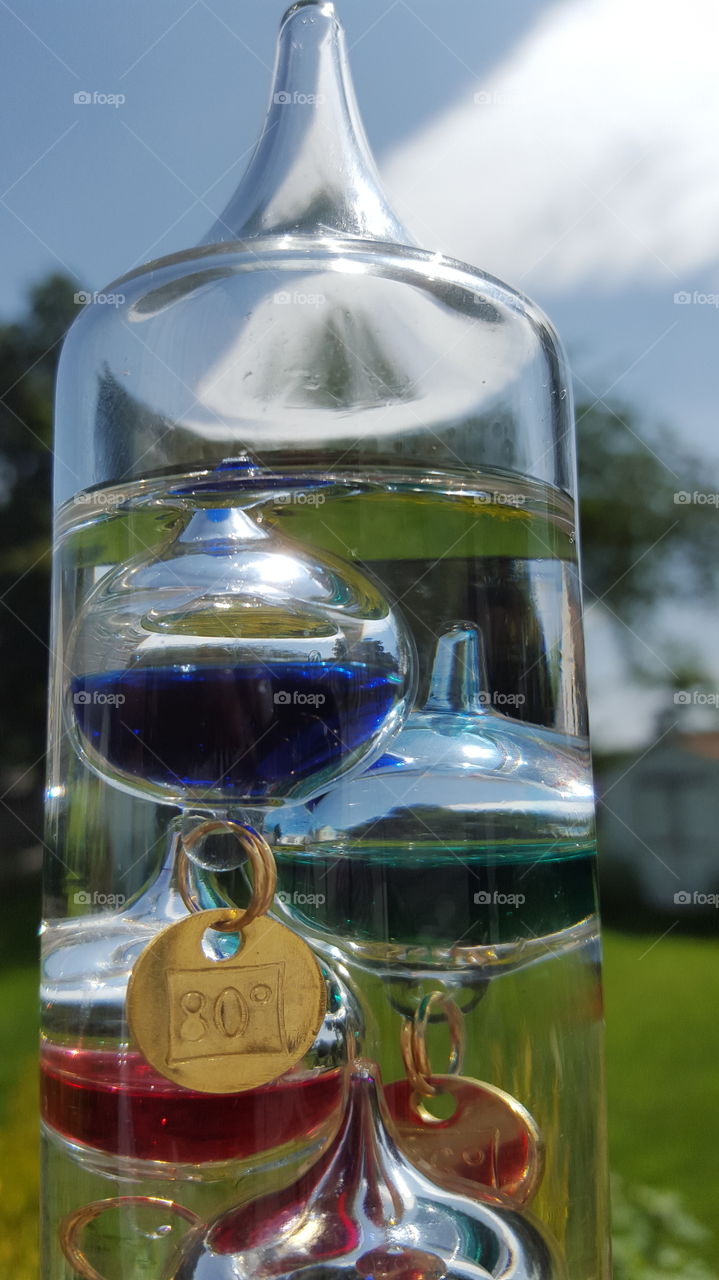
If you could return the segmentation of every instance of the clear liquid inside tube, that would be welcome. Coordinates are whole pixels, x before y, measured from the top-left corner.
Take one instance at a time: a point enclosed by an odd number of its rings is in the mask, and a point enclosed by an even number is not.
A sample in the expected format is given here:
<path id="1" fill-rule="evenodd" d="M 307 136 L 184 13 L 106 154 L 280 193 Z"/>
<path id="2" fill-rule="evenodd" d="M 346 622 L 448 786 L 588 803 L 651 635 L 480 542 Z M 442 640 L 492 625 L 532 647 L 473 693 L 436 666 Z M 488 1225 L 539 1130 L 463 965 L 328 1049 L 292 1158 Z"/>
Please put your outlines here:
<path id="1" fill-rule="evenodd" d="M 317 795 L 265 805 L 250 796 L 220 812 L 259 824 L 278 860 L 277 918 L 302 931 L 324 963 L 331 994 L 328 1017 L 317 1044 L 297 1070 L 253 1100 L 184 1096 L 146 1066 L 129 1041 L 122 1001 L 132 964 L 150 935 L 185 911 L 173 884 L 172 832 L 193 821 L 166 800 L 165 778 L 177 773 L 178 734 L 168 733 L 169 765 L 149 787 L 135 785 L 125 756 L 113 754 L 120 726 L 136 740 L 139 703 L 107 698 L 75 704 L 77 691 L 98 693 L 84 673 L 68 675 L 57 715 L 79 705 L 81 714 L 62 739 L 68 788 L 56 809 L 57 830 L 74 862 L 75 883 L 104 885 L 89 903 L 76 891 L 44 930 L 43 1110 L 55 1216 L 76 1197 L 63 1170 L 75 1169 L 89 1200 L 110 1194 L 113 1186 L 167 1192 L 207 1218 L 240 1186 L 278 1186 L 330 1143 L 343 1113 L 349 1047 L 356 1042 L 389 1084 L 404 1076 L 398 1046 L 402 1024 L 428 990 L 451 994 L 467 1021 L 467 1075 L 499 1084 L 528 1108 L 541 1128 L 548 1153 L 545 1175 L 532 1211 L 569 1255 L 589 1261 L 601 1225 L 601 1208 L 583 1152 L 600 1150 L 601 1112 L 579 1103 L 578 1081 L 596 1097 L 601 1087 L 599 954 L 587 746 L 570 687 L 581 660 L 575 625 L 578 607 L 571 512 L 561 495 L 494 475 L 485 484 L 508 501 L 486 504 L 483 488 L 440 478 L 430 487 L 394 471 L 379 481 L 358 476 L 285 478 L 283 487 L 263 489 L 253 517 L 274 546 L 301 546 L 307 562 L 338 565 L 338 535 L 352 538 L 360 572 L 389 606 L 415 668 L 411 699 L 378 753 Z M 75 653 L 98 654 L 98 632 L 133 658 L 118 626 L 93 625 L 83 648 L 83 617 L 93 618 L 98 582 L 138 580 L 147 564 L 156 575 L 179 560 L 168 552 L 197 528 L 193 502 L 206 514 L 207 491 L 194 475 L 108 493 L 92 514 L 75 505 L 60 538 L 66 591 L 91 603 L 69 637 Z M 170 587 L 187 593 L 183 608 L 162 612 L 178 630 L 183 659 L 194 644 L 207 645 L 202 599 L 218 596 L 206 574 Z M 194 868 L 205 905 L 244 900 L 248 882 L 220 840 L 209 865 Z M 223 667 L 223 717 L 244 694 L 236 627 Z M 308 703 L 274 702 L 275 685 L 268 675 L 273 726 L 287 713 L 294 734 L 306 721 Z M 224 476 L 218 510 L 244 513 L 248 494 Z M 90 724 L 110 760 L 109 776 L 77 741 Z M 130 627 L 165 636 L 134 591 Z M 214 553 L 225 586 L 238 568 L 236 547 Z M 437 1062 L 447 1053 L 443 1027 L 428 1031 Z M 160 704 L 155 676 L 145 697 L 153 715 Z M 450 537 L 456 553 L 438 562 L 435 549 Z M 188 664 L 193 680 L 208 657 L 204 650 Z M 108 607 L 123 618 L 121 586 Z M 575 1219 L 563 1207 L 577 1202 L 581 1188 L 583 1209 Z M 390 561 L 384 532 L 390 521 L 395 529 Z M 186 814 L 206 812 L 194 792 Z M 349 712 L 366 706 L 364 684 Z M 569 1130 L 582 1138 L 569 1149 L 563 1137 Z M 222 743 L 228 720 L 213 723 Z M 98 1241 L 112 1225 L 95 1224 Z M 344 714 L 333 692 L 332 715 Z"/>
<path id="2" fill-rule="evenodd" d="M 47 1280 L 231 1280 L 304 1276 L 316 1280 L 608 1280 L 599 931 L 573 482 L 571 395 L 556 334 L 534 305 L 488 275 L 416 247 L 384 195 L 358 114 L 339 17 L 329 0 L 299 0 L 283 19 L 267 118 L 244 178 L 202 246 L 132 271 L 117 284 L 118 307 L 86 307 L 64 345 L 57 400 L 53 663 L 42 977 L 43 1273 Z M 142 957 L 198 910 L 250 904 L 257 884 L 232 834 L 250 827 L 270 850 L 277 884 L 266 919 L 304 941 L 320 968 L 327 1004 L 311 1046 L 262 1086 L 218 1094 L 178 1085 L 166 1056 L 143 1053 L 127 1003 Z M 253 1024 L 238 990 L 212 1009 L 214 1057 L 247 1058 Z M 242 957 L 243 936 L 212 927 L 192 962 L 210 966 Z M 171 1007 L 172 973 L 157 975 Z"/>

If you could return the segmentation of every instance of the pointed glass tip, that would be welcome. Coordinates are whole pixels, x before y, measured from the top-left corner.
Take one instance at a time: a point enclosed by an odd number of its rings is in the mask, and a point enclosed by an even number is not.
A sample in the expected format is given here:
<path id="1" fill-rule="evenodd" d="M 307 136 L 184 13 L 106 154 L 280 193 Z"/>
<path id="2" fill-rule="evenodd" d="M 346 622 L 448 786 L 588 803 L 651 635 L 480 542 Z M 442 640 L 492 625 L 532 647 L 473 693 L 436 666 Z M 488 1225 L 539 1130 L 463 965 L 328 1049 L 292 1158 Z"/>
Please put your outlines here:
<path id="1" fill-rule="evenodd" d="M 208 244 L 271 235 L 349 236 L 413 245 L 413 241 L 394 213 L 384 193 L 359 114 L 347 58 L 344 32 L 330 0 L 298 0 L 285 14 L 280 27 L 272 88 L 264 127 L 245 174 L 227 206 L 202 243 Z"/>
<path id="2" fill-rule="evenodd" d="M 297 0 L 297 2 L 290 6 L 285 13 L 282 20 L 282 24 L 289 19 L 292 15 L 301 10 L 313 10 L 327 17 L 336 18 L 336 14 L 334 4 L 329 0 Z"/>

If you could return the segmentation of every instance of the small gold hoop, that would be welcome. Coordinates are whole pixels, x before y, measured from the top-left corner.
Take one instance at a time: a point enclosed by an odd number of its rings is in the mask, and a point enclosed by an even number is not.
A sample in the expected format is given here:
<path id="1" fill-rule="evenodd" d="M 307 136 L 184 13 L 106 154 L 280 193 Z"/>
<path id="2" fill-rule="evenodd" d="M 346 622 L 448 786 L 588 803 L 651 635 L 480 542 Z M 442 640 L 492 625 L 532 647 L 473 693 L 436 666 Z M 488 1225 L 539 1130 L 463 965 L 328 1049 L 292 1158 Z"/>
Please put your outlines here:
<path id="1" fill-rule="evenodd" d="M 200 823 L 182 840 L 178 853 L 178 884 L 184 904 L 192 914 L 204 910 L 193 886 L 189 853 L 198 843 L 209 835 L 222 832 L 234 835 L 249 860 L 253 875 L 253 890 L 249 905 L 244 911 L 240 908 L 229 909 L 227 917 L 212 926 L 217 932 L 236 933 L 247 927 L 253 920 L 266 914 L 272 905 L 275 896 L 277 876 L 275 860 L 271 848 L 261 835 L 251 828 L 229 820 L 214 819 Z"/>
<path id="2" fill-rule="evenodd" d="M 200 1219 L 195 1213 L 175 1201 L 151 1196 L 121 1196 L 92 1202 L 68 1214 L 62 1221 L 59 1228 L 59 1240 L 64 1257 L 79 1277 L 83 1280 L 106 1280 L 90 1263 L 79 1244 L 81 1234 L 89 1223 L 107 1211 L 124 1208 L 133 1205 L 156 1208 L 173 1213 L 193 1225 L 199 1223 Z"/>
<path id="3" fill-rule="evenodd" d="M 405 1019 L 401 1032 L 401 1050 L 406 1073 L 414 1093 L 422 1097 L 434 1097 L 440 1091 L 430 1082 L 433 1074 L 426 1042 L 427 1030 L 433 1006 L 440 1005 L 449 1026 L 451 1041 L 450 1056 L 447 1071 L 443 1074 L 456 1075 L 461 1072 L 465 1046 L 464 1016 L 452 997 L 441 991 L 434 991 L 422 999 L 412 1019 Z"/>

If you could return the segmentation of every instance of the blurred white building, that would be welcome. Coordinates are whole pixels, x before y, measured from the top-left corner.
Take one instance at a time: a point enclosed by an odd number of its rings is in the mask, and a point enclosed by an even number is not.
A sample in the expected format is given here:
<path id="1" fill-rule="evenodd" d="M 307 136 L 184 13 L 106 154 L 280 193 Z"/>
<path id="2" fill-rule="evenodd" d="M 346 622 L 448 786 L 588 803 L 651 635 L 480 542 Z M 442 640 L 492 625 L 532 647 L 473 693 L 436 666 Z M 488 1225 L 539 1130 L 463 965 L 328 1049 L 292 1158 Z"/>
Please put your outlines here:
<path id="1" fill-rule="evenodd" d="M 719 925 L 719 730 L 715 711 L 711 717 L 683 716 L 682 711 L 695 711 L 680 704 L 662 717 L 655 744 L 631 761 L 605 775 L 598 790 L 600 801 L 598 811 L 600 850 L 613 896 L 619 894 L 644 906 L 659 908 L 683 919 L 686 913 L 715 913 Z"/>

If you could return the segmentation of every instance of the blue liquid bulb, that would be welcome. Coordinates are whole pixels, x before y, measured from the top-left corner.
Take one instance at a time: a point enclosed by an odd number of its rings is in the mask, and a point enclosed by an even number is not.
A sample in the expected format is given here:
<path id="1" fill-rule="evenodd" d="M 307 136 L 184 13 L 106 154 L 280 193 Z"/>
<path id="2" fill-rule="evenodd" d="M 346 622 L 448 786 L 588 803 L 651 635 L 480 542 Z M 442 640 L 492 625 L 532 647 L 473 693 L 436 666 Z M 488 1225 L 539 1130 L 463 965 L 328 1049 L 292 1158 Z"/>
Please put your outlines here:
<path id="1" fill-rule="evenodd" d="M 265 514 L 271 504 L 312 499 L 313 488 L 297 488 L 279 478 L 260 477 L 240 461 L 222 466 L 207 480 L 167 496 L 180 505 L 176 527 L 161 553 L 124 564 L 102 580 L 80 615 L 70 656 L 69 713 L 77 745 L 93 767 L 121 787 L 182 804 L 252 806 L 310 799 L 351 769 L 368 765 L 406 716 L 413 688 L 412 646 L 401 619 L 375 581 L 350 562 L 306 548 L 271 529 Z"/>
<path id="2" fill-rule="evenodd" d="M 377 738 L 393 708 L 402 685 L 399 674 L 368 663 L 324 661 L 307 662 L 239 663 L 228 665 L 191 664 L 139 667 L 77 677 L 71 682 L 78 729 L 93 753 L 104 758 L 115 774 L 141 779 L 158 788 L 213 792 L 221 788 L 230 800 L 262 800 L 292 788 L 294 792 L 341 769 L 347 757 L 355 757 Z"/>

